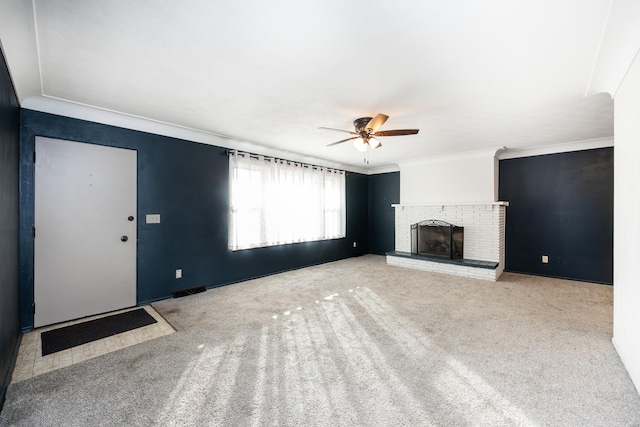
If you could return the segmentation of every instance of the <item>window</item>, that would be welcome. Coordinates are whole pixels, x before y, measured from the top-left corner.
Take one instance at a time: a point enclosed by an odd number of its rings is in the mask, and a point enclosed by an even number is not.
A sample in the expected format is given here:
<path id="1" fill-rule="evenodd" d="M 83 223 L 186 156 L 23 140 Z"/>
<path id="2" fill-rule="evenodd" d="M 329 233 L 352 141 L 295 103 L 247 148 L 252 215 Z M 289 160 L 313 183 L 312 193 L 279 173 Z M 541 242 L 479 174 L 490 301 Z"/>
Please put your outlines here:
<path id="1" fill-rule="evenodd" d="M 342 171 L 242 153 L 234 152 L 230 156 L 230 204 L 229 249 L 235 250 L 284 244 L 289 243 L 340 238 L 345 237 L 346 222 L 345 175 Z"/>

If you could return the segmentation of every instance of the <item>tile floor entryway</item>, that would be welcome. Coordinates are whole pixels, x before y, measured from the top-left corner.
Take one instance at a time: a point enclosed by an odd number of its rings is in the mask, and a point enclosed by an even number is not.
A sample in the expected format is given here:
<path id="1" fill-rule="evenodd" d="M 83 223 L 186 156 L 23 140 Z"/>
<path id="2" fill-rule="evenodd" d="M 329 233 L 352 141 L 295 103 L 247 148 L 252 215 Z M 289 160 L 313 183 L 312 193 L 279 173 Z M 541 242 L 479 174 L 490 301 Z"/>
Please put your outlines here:
<path id="1" fill-rule="evenodd" d="M 158 323 L 139 328 L 55 353 L 42 357 L 41 333 L 55 329 L 137 309 L 138 307 L 103 314 L 38 329 L 23 335 L 11 382 L 15 383 L 42 374 L 130 346 L 164 336 L 175 332 L 174 328 L 150 306 L 142 306 Z"/>

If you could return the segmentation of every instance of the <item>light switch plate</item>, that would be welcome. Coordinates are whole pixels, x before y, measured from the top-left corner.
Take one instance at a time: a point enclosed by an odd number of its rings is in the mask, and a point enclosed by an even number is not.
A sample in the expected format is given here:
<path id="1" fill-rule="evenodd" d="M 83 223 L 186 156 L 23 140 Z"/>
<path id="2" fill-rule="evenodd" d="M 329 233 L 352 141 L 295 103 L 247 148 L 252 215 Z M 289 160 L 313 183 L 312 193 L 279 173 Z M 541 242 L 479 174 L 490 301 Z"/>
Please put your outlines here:
<path id="1" fill-rule="evenodd" d="M 146 223 L 149 224 L 160 223 L 160 214 L 147 214 L 146 217 Z"/>

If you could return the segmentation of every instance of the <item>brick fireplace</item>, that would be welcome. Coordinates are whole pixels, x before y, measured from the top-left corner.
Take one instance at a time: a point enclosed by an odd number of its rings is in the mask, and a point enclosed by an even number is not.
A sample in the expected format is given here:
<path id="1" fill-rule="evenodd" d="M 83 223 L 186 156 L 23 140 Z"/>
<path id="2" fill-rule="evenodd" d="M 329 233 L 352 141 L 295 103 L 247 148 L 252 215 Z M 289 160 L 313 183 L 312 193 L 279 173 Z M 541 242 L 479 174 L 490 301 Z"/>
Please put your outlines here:
<path id="1" fill-rule="evenodd" d="M 504 236 L 506 208 L 509 202 L 493 202 L 489 203 L 461 203 L 420 205 L 416 204 L 402 204 L 392 205 L 395 209 L 395 251 L 387 254 L 387 264 L 392 265 L 494 281 L 498 280 L 504 269 L 505 240 Z M 423 257 L 412 254 L 411 239 L 411 225 L 426 220 L 441 220 L 464 228 L 464 255 L 462 260 L 448 260 Z"/>

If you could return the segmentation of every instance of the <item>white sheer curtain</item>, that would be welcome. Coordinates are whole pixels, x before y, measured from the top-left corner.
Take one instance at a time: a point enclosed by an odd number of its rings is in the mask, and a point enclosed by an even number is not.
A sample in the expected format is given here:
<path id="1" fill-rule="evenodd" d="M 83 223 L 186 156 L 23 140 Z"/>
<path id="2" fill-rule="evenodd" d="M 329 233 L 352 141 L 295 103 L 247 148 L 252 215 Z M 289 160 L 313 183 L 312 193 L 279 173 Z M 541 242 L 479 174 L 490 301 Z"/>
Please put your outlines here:
<path id="1" fill-rule="evenodd" d="M 241 153 L 235 152 L 229 155 L 230 187 L 229 244 L 230 250 L 235 250 L 317 240 L 340 238 L 345 237 L 346 217 L 345 173 L 341 171 Z"/>

